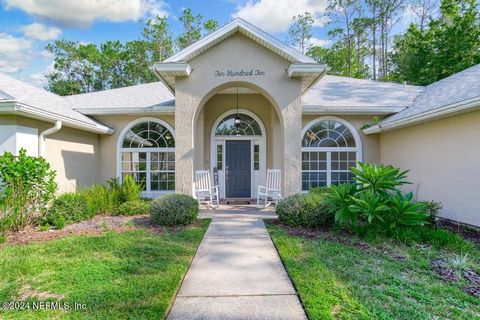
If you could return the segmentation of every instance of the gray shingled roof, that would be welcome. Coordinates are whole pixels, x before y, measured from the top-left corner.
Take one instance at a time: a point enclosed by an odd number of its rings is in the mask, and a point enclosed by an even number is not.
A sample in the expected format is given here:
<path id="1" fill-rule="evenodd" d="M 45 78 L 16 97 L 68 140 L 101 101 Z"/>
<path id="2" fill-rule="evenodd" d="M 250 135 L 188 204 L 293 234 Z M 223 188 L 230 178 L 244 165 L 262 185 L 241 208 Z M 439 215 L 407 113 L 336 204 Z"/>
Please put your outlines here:
<path id="1" fill-rule="evenodd" d="M 333 111 L 336 109 L 345 109 L 360 110 L 364 108 L 372 109 L 377 108 L 391 108 L 393 113 L 410 106 L 423 89 L 423 87 L 405 85 L 344 77 L 326 75 L 303 96 L 303 106 L 316 106 L 328 108 Z"/>
<path id="2" fill-rule="evenodd" d="M 107 131 L 109 128 L 78 112 L 72 109 L 64 98 L 52 93 L 34 86 L 28 83 L 16 79 L 7 75 L 0 73 L 0 88 L 3 96 L 19 104 L 27 106 L 32 113 L 42 114 L 46 116 L 58 117 L 58 120 L 64 121 L 66 125 L 72 125 L 89 128 L 101 131 Z"/>
<path id="3" fill-rule="evenodd" d="M 174 97 L 172 94 L 162 82 L 152 82 L 154 83 L 143 84 L 121 88 L 83 94 L 69 96 L 65 98 L 71 107 L 83 113 L 90 114 L 95 114 L 110 110 L 125 110 L 125 112 L 137 109 L 145 109 L 142 111 L 161 111 L 162 108 L 174 106 Z"/>
<path id="4" fill-rule="evenodd" d="M 476 98 L 480 98 L 480 64 L 470 68 L 427 86 L 410 107 L 386 119 L 380 123 L 380 126 L 397 122 L 410 118 L 419 117 L 426 114 L 433 113 L 439 109 L 443 109 L 449 106 Z"/>

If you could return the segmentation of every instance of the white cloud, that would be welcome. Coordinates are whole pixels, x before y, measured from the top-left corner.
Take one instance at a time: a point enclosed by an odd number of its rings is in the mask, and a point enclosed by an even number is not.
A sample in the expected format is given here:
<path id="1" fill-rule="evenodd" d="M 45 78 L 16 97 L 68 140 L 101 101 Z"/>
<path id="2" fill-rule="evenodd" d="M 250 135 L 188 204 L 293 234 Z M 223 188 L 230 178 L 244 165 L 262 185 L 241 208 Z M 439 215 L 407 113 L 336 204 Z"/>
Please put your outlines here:
<path id="1" fill-rule="evenodd" d="M 324 26 L 329 19 L 324 15 L 327 7 L 327 0 L 255 0 L 248 0 L 245 4 L 237 6 L 236 11 L 231 17 L 240 17 L 246 20 L 268 32 L 282 32 L 287 30 L 292 21 L 292 17 L 309 11 L 314 17 L 315 21 L 314 25 L 319 27 Z"/>
<path id="2" fill-rule="evenodd" d="M 328 39 L 323 39 L 312 37 L 310 40 L 310 44 L 314 46 L 327 47 L 331 45 L 332 43 L 332 41 Z"/>
<path id="3" fill-rule="evenodd" d="M 44 26 L 46 25 L 39 23 L 31 23 L 33 24 L 23 26 L 20 28 L 24 34 L 28 38 L 35 39 L 44 41 L 51 40 L 58 38 L 62 32 L 60 28 Z"/>
<path id="4" fill-rule="evenodd" d="M 9 73 L 14 73 L 18 72 L 27 68 L 32 55 L 32 50 L 33 42 L 29 40 L 22 37 L 15 37 L 11 35 L 4 33 L 0 33 L 0 72 Z"/>
<path id="5" fill-rule="evenodd" d="M 87 26 L 97 20 L 104 21 L 120 22 L 125 21 L 136 21 L 146 16 L 157 15 L 167 15 L 165 8 L 166 6 L 163 0 L 64 0 L 60 1 L 56 0 L 4 0 L 6 9 L 16 8 L 25 11 L 27 14 L 57 22 L 64 25 L 73 26 Z"/>
<path id="6" fill-rule="evenodd" d="M 43 88 L 44 88 L 47 83 L 46 75 L 54 71 L 54 64 L 52 61 L 43 71 L 36 73 L 32 74 L 26 78 L 24 80 L 38 87 Z"/>

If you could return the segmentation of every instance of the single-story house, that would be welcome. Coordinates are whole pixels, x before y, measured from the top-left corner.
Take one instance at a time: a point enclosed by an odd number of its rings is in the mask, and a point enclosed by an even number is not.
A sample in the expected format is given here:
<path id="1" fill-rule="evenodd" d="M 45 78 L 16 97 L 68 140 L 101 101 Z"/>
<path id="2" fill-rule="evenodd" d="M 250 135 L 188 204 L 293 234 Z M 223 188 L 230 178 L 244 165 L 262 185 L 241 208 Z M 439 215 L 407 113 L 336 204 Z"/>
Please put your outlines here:
<path id="1" fill-rule="evenodd" d="M 5 75 L 0 75 L 0 151 L 18 152 L 20 148 L 26 148 L 29 154 L 46 158 L 57 172 L 57 178 L 61 193 L 96 183 L 105 183 L 109 178 L 130 175 L 145 182 L 145 196 L 155 196 L 170 192 L 193 194 L 195 170 L 209 169 L 220 187 L 220 198 L 255 198 L 258 184 L 264 183 L 267 168 L 282 169 L 282 192 L 285 196 L 312 188 L 352 180 L 348 169 L 359 161 L 387 164 L 410 170 L 409 179 L 414 183 L 408 186 L 419 200 L 435 200 L 443 203 L 442 217 L 478 226 L 480 220 L 480 64 L 425 87 L 380 82 L 327 75 L 328 68 L 243 20 L 235 20 L 167 59 L 152 66 L 152 71 L 159 77 L 159 82 L 66 97 L 61 97 Z M 382 121 L 372 123 L 373 117 L 379 117 Z"/>

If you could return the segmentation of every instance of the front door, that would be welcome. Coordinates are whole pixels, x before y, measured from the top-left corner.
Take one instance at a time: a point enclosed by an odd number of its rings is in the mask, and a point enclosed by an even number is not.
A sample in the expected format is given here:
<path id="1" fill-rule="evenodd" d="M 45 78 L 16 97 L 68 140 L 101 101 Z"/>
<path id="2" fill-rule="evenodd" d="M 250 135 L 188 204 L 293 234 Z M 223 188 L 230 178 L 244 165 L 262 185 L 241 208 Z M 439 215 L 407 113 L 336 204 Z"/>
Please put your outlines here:
<path id="1" fill-rule="evenodd" d="M 225 168 L 226 198 L 251 198 L 251 141 L 240 141 L 226 141 L 226 163 Z"/>

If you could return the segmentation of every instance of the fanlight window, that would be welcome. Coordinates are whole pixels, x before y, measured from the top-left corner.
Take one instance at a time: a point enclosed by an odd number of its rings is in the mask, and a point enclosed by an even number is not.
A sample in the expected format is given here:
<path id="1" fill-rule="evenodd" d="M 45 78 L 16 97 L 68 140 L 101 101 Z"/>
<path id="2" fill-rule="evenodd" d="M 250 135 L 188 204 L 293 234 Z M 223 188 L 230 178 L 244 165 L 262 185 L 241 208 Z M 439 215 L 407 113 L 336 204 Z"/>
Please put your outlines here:
<path id="1" fill-rule="evenodd" d="M 347 127 L 347 126 L 336 120 L 320 120 L 309 127 L 304 134 L 302 141 L 302 190 L 306 191 L 312 188 L 353 181 L 354 177 L 348 168 L 356 166 L 358 160 L 359 149 L 352 132 Z"/>
<path id="2" fill-rule="evenodd" d="M 262 135 L 260 127 L 258 123 L 254 119 L 247 115 L 243 114 L 239 114 L 240 120 L 240 124 L 237 129 L 234 122 L 237 114 L 232 114 L 223 119 L 217 127 L 215 133 L 216 136 L 260 136 Z"/>
<path id="3" fill-rule="evenodd" d="M 138 124 L 132 127 L 127 133 L 124 138 L 123 143 L 123 148 L 165 148 L 174 147 L 174 140 L 172 135 L 170 131 L 165 127 L 161 124 L 156 122 L 150 121 L 146 121 Z"/>
<path id="4" fill-rule="evenodd" d="M 302 143 L 302 147 L 339 147 L 337 148 L 346 147 L 354 147 L 356 146 L 354 138 L 351 132 L 346 126 L 339 122 L 332 120 L 326 120 L 324 121 L 320 121 L 311 126 L 306 132 L 303 138 Z"/>
<path id="5" fill-rule="evenodd" d="M 175 144 L 173 134 L 163 125 L 159 122 L 151 121 L 146 121 L 135 125 L 124 135 L 120 152 L 121 159 L 122 179 L 128 175 L 132 176 L 136 181 L 144 186 L 144 191 L 148 192 L 165 191 L 171 191 L 175 190 Z"/>

